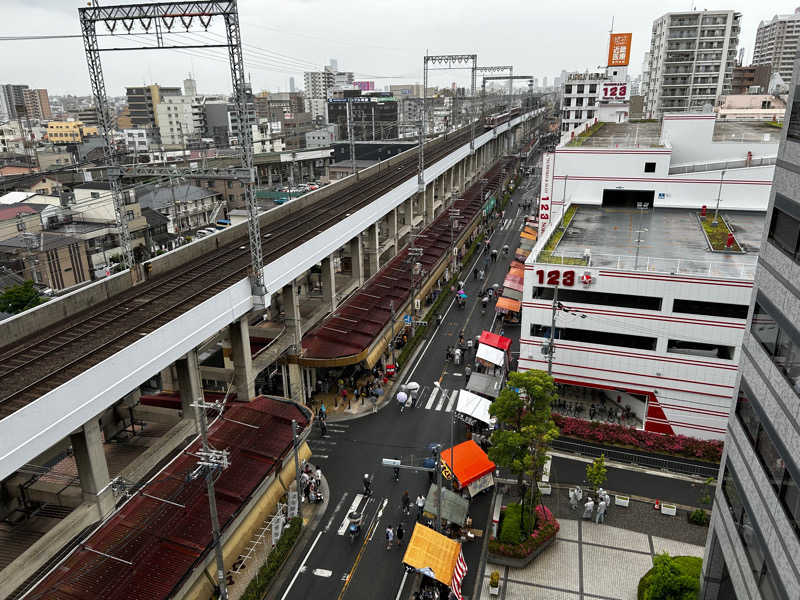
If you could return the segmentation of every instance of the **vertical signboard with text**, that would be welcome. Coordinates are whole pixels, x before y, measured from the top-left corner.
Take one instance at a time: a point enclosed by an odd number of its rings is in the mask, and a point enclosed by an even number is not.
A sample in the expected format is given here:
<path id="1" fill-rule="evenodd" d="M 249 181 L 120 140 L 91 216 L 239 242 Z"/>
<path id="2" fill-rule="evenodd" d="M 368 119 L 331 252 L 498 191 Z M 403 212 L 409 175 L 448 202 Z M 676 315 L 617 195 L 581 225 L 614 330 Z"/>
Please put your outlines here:
<path id="1" fill-rule="evenodd" d="M 610 37 L 608 60 L 608 67 L 619 66 L 628 66 L 630 59 L 630 50 L 632 37 L 632 33 L 612 33 Z"/>
<path id="2" fill-rule="evenodd" d="M 541 189 L 539 206 L 538 229 L 538 237 L 541 238 L 551 219 L 551 203 L 553 187 L 553 181 L 554 153 L 542 153 Z"/>

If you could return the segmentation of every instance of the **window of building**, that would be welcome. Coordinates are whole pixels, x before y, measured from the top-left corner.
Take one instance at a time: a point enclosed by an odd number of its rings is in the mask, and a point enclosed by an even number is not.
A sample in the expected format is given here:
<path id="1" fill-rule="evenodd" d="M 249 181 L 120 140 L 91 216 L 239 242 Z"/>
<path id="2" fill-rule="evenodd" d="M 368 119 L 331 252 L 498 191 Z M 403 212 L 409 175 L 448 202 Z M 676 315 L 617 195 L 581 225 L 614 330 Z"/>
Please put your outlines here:
<path id="1" fill-rule="evenodd" d="M 134 212 L 132 211 L 126 211 L 126 219 L 127 221 L 131 221 L 135 219 Z"/>
<path id="2" fill-rule="evenodd" d="M 765 309 L 763 305 L 757 302 L 755 306 L 753 318 L 751 325 L 751 334 L 759 343 L 796 394 L 800 395 L 800 346 L 795 339 L 792 334 L 781 328 L 772 315 Z"/>
<path id="3" fill-rule="evenodd" d="M 694 356 L 732 360 L 735 352 L 735 348 L 731 346 L 713 344 L 682 340 L 668 339 L 667 352 L 672 353 Z"/>
<path id="4" fill-rule="evenodd" d="M 796 88 L 789 117 L 787 120 L 787 137 L 795 141 L 800 141 L 800 88 Z"/>
<path id="5" fill-rule="evenodd" d="M 98 192 L 90 192 L 90 197 L 93 199 L 99 199 L 100 197 L 100 193 Z"/>
<path id="6" fill-rule="evenodd" d="M 662 298 L 654 297 L 591 291 L 587 290 L 559 288 L 559 300 L 566 303 L 570 302 L 640 309 L 657 311 L 661 310 Z M 553 300 L 554 288 L 548 287 L 533 287 L 533 299 Z"/>
<path id="7" fill-rule="evenodd" d="M 768 238 L 772 243 L 796 262 L 800 262 L 800 221 L 786 213 L 776 206 L 773 211 L 768 234 Z"/>
<path id="8" fill-rule="evenodd" d="M 621 334 L 608 332 L 556 327 L 555 339 L 621 347 L 655 351 L 656 347 L 656 338 L 626 334 Z M 531 337 L 550 337 L 550 326 L 532 324 L 530 329 Z"/>
<path id="9" fill-rule="evenodd" d="M 713 316 L 741 319 L 746 319 L 749 308 L 747 305 L 730 304 L 725 303 L 691 300 L 675 299 L 673 302 L 672 312 L 679 313 Z"/>
<path id="10" fill-rule="evenodd" d="M 743 382 L 738 398 L 735 411 L 739 422 L 743 428 L 752 447 L 788 519 L 796 534 L 800 535 L 800 496 L 797 483 L 787 468 L 783 459 L 772 440 L 769 433 L 764 427 L 750 397 L 751 392 Z"/>
<path id="11" fill-rule="evenodd" d="M 595 84 L 591 84 L 589 87 L 589 93 L 592 94 L 596 93 L 597 91 L 597 85 Z"/>
<path id="12" fill-rule="evenodd" d="M 564 91 L 566 95 L 572 92 L 572 86 L 570 85 L 565 85 Z"/>
<path id="13" fill-rule="evenodd" d="M 583 94 L 584 92 L 584 85 L 578 85 L 577 88 L 577 93 L 579 94 Z"/>
<path id="14" fill-rule="evenodd" d="M 647 173 L 654 173 L 656 169 L 656 163 L 654 162 L 645 162 L 644 167 L 644 172 Z"/>

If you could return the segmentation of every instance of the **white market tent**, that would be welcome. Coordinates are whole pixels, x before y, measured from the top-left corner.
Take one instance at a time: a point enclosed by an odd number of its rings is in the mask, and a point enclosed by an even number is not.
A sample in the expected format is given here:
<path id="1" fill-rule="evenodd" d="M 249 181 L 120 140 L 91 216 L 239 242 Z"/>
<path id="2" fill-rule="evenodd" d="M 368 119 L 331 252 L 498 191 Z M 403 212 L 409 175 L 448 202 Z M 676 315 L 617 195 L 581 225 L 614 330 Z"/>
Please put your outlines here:
<path id="1" fill-rule="evenodd" d="M 456 412 L 471 417 L 488 425 L 494 424 L 494 420 L 489 413 L 489 408 L 491 405 L 491 401 L 471 392 L 462 389 L 459 392 L 456 408 Z"/>
<path id="2" fill-rule="evenodd" d="M 503 351 L 497 348 L 481 343 L 478 347 L 476 358 L 481 359 L 498 366 L 504 366 L 505 356 Z"/>

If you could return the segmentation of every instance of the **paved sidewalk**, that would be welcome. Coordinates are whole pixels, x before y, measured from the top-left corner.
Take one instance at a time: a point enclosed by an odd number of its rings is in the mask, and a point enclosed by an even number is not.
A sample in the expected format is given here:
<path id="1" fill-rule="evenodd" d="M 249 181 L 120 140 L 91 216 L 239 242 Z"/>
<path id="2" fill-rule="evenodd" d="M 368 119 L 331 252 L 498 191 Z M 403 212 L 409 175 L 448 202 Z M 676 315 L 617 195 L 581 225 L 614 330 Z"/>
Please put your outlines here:
<path id="1" fill-rule="evenodd" d="M 611 506 L 605 525 L 579 519 L 580 513 L 570 511 L 566 491 L 554 492 L 554 496 L 546 498 L 545 503 L 556 515 L 561 526 L 556 541 L 527 567 L 520 569 L 500 566 L 487 562 L 480 594 L 481 600 L 519 600 L 533 598 L 540 600 L 635 600 L 639 580 L 651 567 L 654 554 L 666 551 L 671 555 L 703 556 L 706 528 L 692 525 L 686 522 L 685 514 L 669 517 L 656 512 L 649 504 L 633 502 L 629 508 Z M 499 598 L 490 597 L 488 590 L 489 576 L 496 569 L 501 575 L 501 594 Z"/>

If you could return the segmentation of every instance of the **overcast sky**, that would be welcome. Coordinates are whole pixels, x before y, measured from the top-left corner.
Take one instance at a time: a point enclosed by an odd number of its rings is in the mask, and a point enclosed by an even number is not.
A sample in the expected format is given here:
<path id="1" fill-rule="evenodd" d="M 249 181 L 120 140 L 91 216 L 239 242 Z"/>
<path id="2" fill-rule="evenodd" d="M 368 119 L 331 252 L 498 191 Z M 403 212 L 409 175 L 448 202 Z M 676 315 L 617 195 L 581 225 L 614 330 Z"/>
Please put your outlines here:
<path id="1" fill-rule="evenodd" d="M 255 90 L 288 90 L 288 78 L 294 74 L 298 89 L 302 87 L 302 71 L 320 67 L 336 57 L 340 70 L 354 71 L 359 79 L 375 79 L 377 90 L 390 83 L 421 82 L 423 54 L 477 53 L 479 65 L 513 65 L 516 74 L 553 77 L 562 71 L 592 69 L 604 63 L 612 16 L 616 32 L 633 32 L 631 73 L 639 74 L 644 51 L 649 47 L 651 22 L 665 12 L 691 9 L 691 0 L 652 2 L 621 0 L 611 3 L 581 0 L 568 3 L 522 0 L 239 0 L 245 48 L 245 62 Z M 102 55 L 108 95 L 124 95 L 124 86 L 151 83 L 177 86 L 190 71 L 194 73 L 200 93 L 226 92 L 231 89 L 225 49 L 210 50 L 115 52 Z M 69 39 L 0 42 L 0 81 L 47 88 L 51 94 L 71 93 L 82 95 L 90 93 L 81 38 Z M 87 0 L 0 0 L 0 36 L 14 36 L 80 33 L 77 11 Z M 760 2 L 736 0 L 706 5 L 701 1 L 695 5 L 700 9 L 733 9 L 743 13 L 740 46 L 746 47 L 746 61 L 750 60 L 758 21 L 793 11 L 798 2 Z M 177 43 L 220 42 L 223 30 L 218 24 L 205 33 L 170 36 Z M 432 72 L 431 84 L 442 85 L 455 81 L 464 86 L 470 78 L 466 70 Z M 101 46 L 129 46 L 136 42 L 152 45 L 152 38 L 102 38 Z M 102 5 L 127 3 L 102 0 Z"/>

